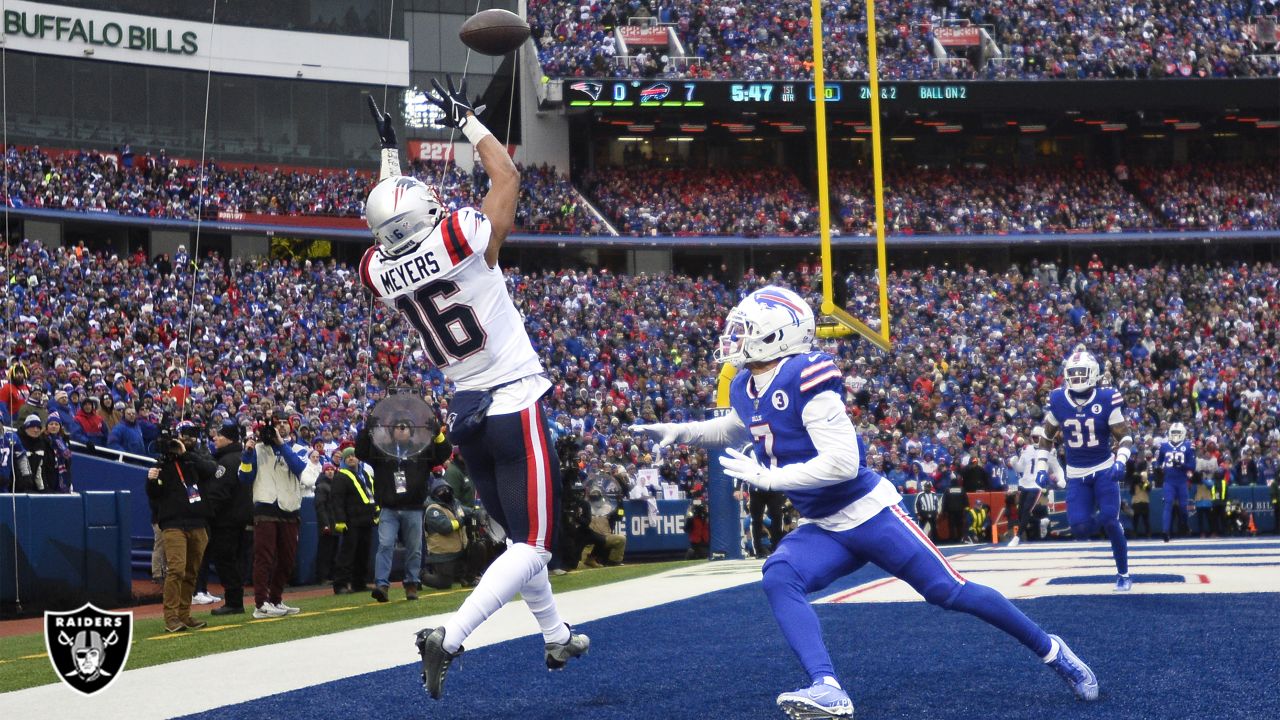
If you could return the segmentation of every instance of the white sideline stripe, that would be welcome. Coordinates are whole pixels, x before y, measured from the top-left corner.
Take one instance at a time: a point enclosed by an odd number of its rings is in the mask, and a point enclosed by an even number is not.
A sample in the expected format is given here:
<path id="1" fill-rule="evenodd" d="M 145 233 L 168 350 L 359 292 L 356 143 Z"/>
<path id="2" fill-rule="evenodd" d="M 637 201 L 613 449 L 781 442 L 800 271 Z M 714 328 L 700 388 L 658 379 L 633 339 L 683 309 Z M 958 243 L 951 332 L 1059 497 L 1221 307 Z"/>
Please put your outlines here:
<path id="1" fill-rule="evenodd" d="M 172 717 L 205 711 L 419 661 L 412 639 L 416 630 L 442 624 L 447 615 L 434 615 L 131 670 L 127 668 L 109 688 L 86 698 L 59 682 L 0 695 L 0 718 L 67 717 L 126 718 L 137 720 Z M 555 595 L 561 615 L 576 625 L 636 610 L 640 610 L 758 581 L 762 562 L 755 560 L 717 562 Z M 512 601 L 487 620 L 464 644 L 471 649 L 540 633 L 536 621 L 521 601 Z M 541 654 L 532 654 L 528 662 L 542 665 Z M 422 692 L 416 681 L 404 692 Z M 49 680 L 55 680 L 50 665 Z"/>

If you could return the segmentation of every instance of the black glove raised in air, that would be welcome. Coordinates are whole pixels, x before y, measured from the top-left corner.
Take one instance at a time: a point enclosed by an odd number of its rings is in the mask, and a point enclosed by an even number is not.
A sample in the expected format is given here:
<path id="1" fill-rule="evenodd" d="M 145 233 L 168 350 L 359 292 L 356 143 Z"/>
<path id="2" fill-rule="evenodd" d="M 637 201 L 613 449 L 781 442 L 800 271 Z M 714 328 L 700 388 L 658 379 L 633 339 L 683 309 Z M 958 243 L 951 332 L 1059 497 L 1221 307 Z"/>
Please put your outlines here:
<path id="1" fill-rule="evenodd" d="M 434 92 L 426 93 L 426 99 L 441 109 L 445 115 L 438 122 L 446 127 L 460 128 L 464 125 L 468 113 L 474 113 L 473 105 L 466 100 L 466 81 L 464 77 L 456 88 L 451 77 L 446 76 L 448 91 L 435 79 L 431 80 Z"/>
<path id="2" fill-rule="evenodd" d="M 371 95 L 367 97 L 369 107 L 375 121 L 375 126 L 379 136 L 382 149 L 397 149 L 397 139 L 390 114 L 381 111 L 373 97 Z"/>

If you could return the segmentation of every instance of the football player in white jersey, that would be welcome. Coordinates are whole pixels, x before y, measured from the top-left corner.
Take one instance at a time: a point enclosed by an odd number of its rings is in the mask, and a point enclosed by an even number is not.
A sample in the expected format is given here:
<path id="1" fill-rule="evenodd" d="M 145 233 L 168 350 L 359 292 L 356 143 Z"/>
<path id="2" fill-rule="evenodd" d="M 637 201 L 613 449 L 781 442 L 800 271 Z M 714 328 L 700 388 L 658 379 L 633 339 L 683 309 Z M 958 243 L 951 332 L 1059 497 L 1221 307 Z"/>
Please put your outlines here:
<path id="1" fill-rule="evenodd" d="M 427 358 L 456 386 L 448 407 L 449 438 L 462 454 L 485 510 L 506 534 L 507 548 L 490 566 L 462 606 L 443 626 L 419 631 L 416 642 L 422 658 L 424 687 L 432 698 L 440 698 L 450 663 L 463 652 L 462 642 L 485 620 L 520 592 L 544 634 L 546 667 L 557 670 L 589 649 L 588 636 L 574 632 L 559 616 L 547 572 L 560 514 L 560 471 L 540 399 L 551 386 L 510 296 L 498 262 L 500 248 L 513 227 L 521 177 L 505 148 L 476 117 L 465 95 L 465 82 L 457 89 L 450 78 L 447 90 L 437 82 L 428 98 L 445 112 L 442 123 L 460 130 L 475 149 L 492 183 L 479 210 L 467 207 L 449 214 L 436 188 L 400 173 L 396 140 L 390 117 L 370 102 L 383 148 L 380 181 L 366 201 L 366 219 L 376 241 L 359 264 L 361 281 L 379 300 L 396 309 L 416 330 Z"/>
<path id="2" fill-rule="evenodd" d="M 1008 543 L 1008 547 L 1015 547 L 1020 544 L 1019 530 L 1023 531 L 1029 539 L 1036 520 L 1033 516 L 1033 511 L 1040 498 L 1042 489 L 1047 489 L 1048 482 L 1054 482 L 1059 489 L 1065 488 L 1066 484 L 1061 467 L 1055 454 L 1050 453 L 1047 459 L 1049 472 L 1042 476 L 1038 471 L 1035 461 L 1039 454 L 1039 442 L 1046 434 L 1043 426 L 1035 426 L 1031 432 L 1031 442 L 1024 446 L 1020 454 L 1007 460 L 1008 464 L 1019 475 L 1018 486 L 1019 491 L 1018 508 L 1019 527 L 1014 528 L 1014 535 Z M 1041 486 L 1039 482 L 1046 482 L 1045 488 Z"/>
<path id="3" fill-rule="evenodd" d="M 864 464 L 865 451 L 842 401 L 842 372 L 829 354 L 811 351 L 816 322 L 810 306 L 790 289 L 767 286 L 751 293 L 729 314 L 716 359 L 747 369 L 734 377 L 729 391 L 732 413 L 703 422 L 632 426 L 656 438 L 659 446 L 677 442 L 728 448 L 720 460 L 726 474 L 762 489 L 782 491 L 801 515 L 799 526 L 785 537 L 763 566 L 763 588 L 783 634 L 808 675 L 809 686 L 779 695 L 776 702 L 791 718 L 836 718 L 853 716 L 852 703 L 838 681 L 815 613 L 806 596 L 871 562 L 909 584 L 931 604 L 974 615 L 1011 635 L 1042 658 L 1065 680 L 1079 699 L 1095 700 L 1099 692 L 1096 676 L 1059 638 L 1044 631 L 995 590 L 962 577 L 907 514 L 893 485 Z M 750 441 L 754 458 L 735 449 Z"/>

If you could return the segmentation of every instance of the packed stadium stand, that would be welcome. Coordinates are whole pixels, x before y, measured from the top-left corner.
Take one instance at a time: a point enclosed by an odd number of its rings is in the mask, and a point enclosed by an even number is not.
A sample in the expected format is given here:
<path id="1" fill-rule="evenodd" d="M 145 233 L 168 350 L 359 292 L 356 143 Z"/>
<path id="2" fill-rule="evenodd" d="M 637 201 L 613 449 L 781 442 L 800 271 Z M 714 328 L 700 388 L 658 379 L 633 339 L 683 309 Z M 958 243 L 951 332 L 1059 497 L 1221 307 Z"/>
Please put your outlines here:
<path id="1" fill-rule="evenodd" d="M 919 2 L 878 3 L 879 73 L 885 79 L 1050 79 L 1268 76 L 1280 69 L 1280 49 L 1259 27 L 1274 31 L 1274 0 L 1213 0 L 1192 5 L 1176 2 L 1104 0 L 1070 1 L 1013 0 L 997 3 L 956 0 Z M 679 77 L 729 79 L 807 79 L 813 71 L 809 3 L 802 0 L 716 3 L 681 0 L 571 3 L 536 0 L 528 6 L 542 66 L 551 76 Z M 824 4 L 823 20 L 827 71 L 831 79 L 864 79 L 867 74 L 865 3 L 847 1 Z M 658 46 L 621 47 L 613 31 L 619 26 L 650 24 L 670 29 L 679 47 L 664 37 Z"/>
<path id="2" fill-rule="evenodd" d="M 1277 229 L 1280 225 L 1280 169 L 1267 163 L 1218 162 L 1207 165 L 1110 169 L 1062 166 L 1021 169 L 972 165 L 892 171 L 886 178 L 887 226 L 891 232 L 906 234 L 1007 234 L 1070 231 Z M 600 168 L 584 174 L 581 194 L 566 176 L 542 165 L 522 168 L 524 202 L 517 218 L 521 230 L 541 234 L 605 235 L 605 226 L 588 211 L 583 195 L 594 201 L 624 235 L 665 235 L 795 236 L 817 234 L 817 210 L 814 192 L 789 170 L 772 168 L 734 170 L 619 168 Z M 94 150 L 57 152 L 15 148 L 9 149 L 9 205 L 159 218 L 195 219 L 199 208 L 200 173 L 195 160 Z M 224 168 L 211 162 L 204 178 L 206 217 L 238 212 L 270 215 L 360 217 L 371 179 L 367 172 L 246 167 Z M 867 169 L 832 173 L 835 226 L 843 233 L 867 234 L 875 216 L 869 174 Z M 479 168 L 468 174 L 455 166 L 418 162 L 412 172 L 440 186 L 455 207 L 478 203 L 488 180 Z"/>
<path id="3" fill-rule="evenodd" d="M 1094 269 L 1040 265 L 996 271 L 968 267 L 903 269 L 890 276 L 898 353 L 884 355 L 861 343 L 830 343 L 847 374 L 845 401 L 881 461 L 898 479 L 913 455 L 926 452 L 948 473 L 949 463 L 973 454 L 997 469 L 1040 418 L 1040 399 L 1057 383 L 1061 359 L 1075 343 L 1086 342 L 1104 362 L 1108 382 L 1123 390 L 1140 446 L 1175 418 L 1194 426 L 1221 465 L 1254 459 L 1264 481 L 1274 476 L 1280 443 L 1280 269 L 1273 263 L 1120 267 L 1100 262 Z M 265 405 L 284 406 L 329 439 L 352 439 L 366 407 L 398 379 L 419 378 L 438 403 L 450 390 L 409 339 L 408 329 L 378 304 L 372 310 L 351 266 L 333 261 L 203 258 L 193 286 L 189 253 L 155 259 L 65 248 L 53 252 L 29 240 L 11 249 L 12 289 L 1 320 L 10 329 L 4 355 L 23 364 L 51 399 L 58 390 L 136 404 L 153 424 L 164 411 L 181 412 L 174 398 L 190 397 L 189 415 L 216 426 L 224 418 L 248 418 Z M 548 409 L 560 432 L 583 438 L 582 463 L 592 472 L 620 464 L 633 475 L 649 448 L 624 429 L 636 419 L 675 421 L 703 418 L 714 398 L 716 370 L 711 358 L 723 316 L 744 291 L 773 281 L 793 285 L 817 303 L 818 268 L 809 266 L 726 279 L 675 275 L 628 276 L 590 270 L 537 273 L 509 267 L 515 302 L 554 382 Z M 685 453 L 670 456 L 665 471 L 687 488 L 705 479 L 706 458 Z M 855 290 L 868 279 L 852 273 L 847 280 Z M 854 310 L 874 314 L 871 304 Z"/>

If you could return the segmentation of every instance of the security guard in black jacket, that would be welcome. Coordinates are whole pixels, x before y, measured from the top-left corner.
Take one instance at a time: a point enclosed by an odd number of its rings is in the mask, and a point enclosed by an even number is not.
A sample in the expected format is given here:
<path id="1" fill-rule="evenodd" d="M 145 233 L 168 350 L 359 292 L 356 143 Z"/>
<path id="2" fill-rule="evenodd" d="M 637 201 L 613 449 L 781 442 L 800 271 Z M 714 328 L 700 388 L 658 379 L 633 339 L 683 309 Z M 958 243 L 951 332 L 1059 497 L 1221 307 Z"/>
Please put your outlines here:
<path id="1" fill-rule="evenodd" d="M 377 503 L 380 507 L 377 538 L 378 544 L 375 562 L 375 587 L 370 595 L 380 602 L 387 602 L 395 546 L 398 537 L 405 547 L 403 584 L 407 600 L 416 600 L 421 583 L 423 532 L 423 515 L 433 468 L 447 462 L 453 450 L 436 421 L 423 430 L 432 438 L 423 449 L 412 452 L 422 444 L 414 441 L 415 428 L 407 418 L 396 418 L 390 424 L 390 453 L 372 443 L 370 423 L 357 434 L 355 449 L 356 456 L 371 466 Z"/>
<path id="2" fill-rule="evenodd" d="M 332 582 L 335 562 L 340 543 L 340 537 L 334 528 L 335 523 L 332 496 L 334 484 L 338 480 L 337 467 L 331 463 L 325 463 L 319 476 L 317 476 L 314 492 L 314 505 L 318 530 L 316 569 L 317 582 L 323 584 Z"/>
<path id="3" fill-rule="evenodd" d="M 374 528 L 378 520 L 378 510 L 371 478 L 359 460 L 353 447 L 348 447 L 342 453 L 343 466 L 335 474 L 330 502 L 335 521 L 334 528 L 342 537 L 334 575 L 334 594 L 344 594 L 365 590 Z"/>
<path id="4" fill-rule="evenodd" d="M 212 615 L 244 614 L 243 593 L 244 580 L 241 570 L 240 559 L 245 549 L 245 527 L 252 525 L 252 485 L 238 482 L 238 469 L 241 462 L 240 426 L 229 420 L 214 433 L 215 450 L 212 456 L 218 467 L 206 500 L 210 506 L 210 539 L 207 554 L 210 563 L 224 586 L 224 605 L 212 611 Z"/>

